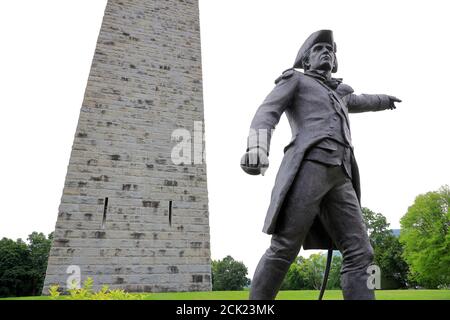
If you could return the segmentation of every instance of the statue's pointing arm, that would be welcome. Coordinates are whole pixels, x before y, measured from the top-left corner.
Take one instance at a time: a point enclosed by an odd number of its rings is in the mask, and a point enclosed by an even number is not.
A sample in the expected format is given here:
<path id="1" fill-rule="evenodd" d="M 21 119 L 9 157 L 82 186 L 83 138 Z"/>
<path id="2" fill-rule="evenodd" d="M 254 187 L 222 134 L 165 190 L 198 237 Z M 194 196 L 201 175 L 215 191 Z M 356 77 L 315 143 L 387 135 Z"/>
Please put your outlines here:
<path id="1" fill-rule="evenodd" d="M 380 111 L 388 109 L 392 110 L 396 108 L 395 102 L 401 102 L 401 100 L 393 96 L 382 94 L 362 94 L 358 95 L 354 94 L 350 94 L 345 97 L 347 101 L 347 106 L 349 113 L 357 113 L 371 111 Z"/>

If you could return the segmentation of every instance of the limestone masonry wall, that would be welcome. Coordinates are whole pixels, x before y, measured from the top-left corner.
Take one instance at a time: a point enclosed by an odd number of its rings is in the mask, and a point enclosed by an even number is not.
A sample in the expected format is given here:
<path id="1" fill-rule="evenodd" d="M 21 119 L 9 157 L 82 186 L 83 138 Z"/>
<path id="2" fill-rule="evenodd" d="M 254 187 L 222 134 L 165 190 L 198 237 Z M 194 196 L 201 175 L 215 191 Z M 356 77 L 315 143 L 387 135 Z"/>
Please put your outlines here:
<path id="1" fill-rule="evenodd" d="M 90 275 L 94 280 L 96 290 L 104 284 L 134 292 L 149 291 L 190 291 L 211 289 L 209 226 L 206 165 L 187 163 L 176 165 L 171 161 L 171 151 L 176 142 L 171 140 L 172 131 L 180 127 L 194 133 L 194 121 L 203 121 L 202 79 L 198 0 L 108 0 L 75 135 L 57 219 L 44 287 L 46 294 L 50 285 L 55 284 L 65 287 L 68 276 L 67 269 L 70 265 L 80 266 L 82 281 Z"/>

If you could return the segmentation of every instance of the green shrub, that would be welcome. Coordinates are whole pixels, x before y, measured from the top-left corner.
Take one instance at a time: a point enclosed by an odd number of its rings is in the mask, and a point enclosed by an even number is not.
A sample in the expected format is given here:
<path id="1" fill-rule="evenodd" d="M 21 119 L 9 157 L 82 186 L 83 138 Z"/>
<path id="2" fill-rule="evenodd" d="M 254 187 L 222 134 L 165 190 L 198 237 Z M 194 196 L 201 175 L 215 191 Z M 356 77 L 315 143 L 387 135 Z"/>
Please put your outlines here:
<path id="1" fill-rule="evenodd" d="M 56 299 L 60 296 L 59 287 L 58 285 L 54 285 L 49 288 L 49 292 L 51 299 Z"/>
<path id="2" fill-rule="evenodd" d="M 83 287 L 77 289 L 74 282 L 71 289 L 68 290 L 69 294 L 67 299 L 76 300 L 142 300 L 144 295 L 140 294 L 131 294 L 120 289 L 109 290 L 109 286 L 105 285 L 97 292 L 94 292 L 93 287 L 94 282 L 92 278 L 88 277 L 83 283 Z M 60 297 L 59 286 L 55 285 L 50 287 L 49 291 L 51 299 L 56 299 Z"/>

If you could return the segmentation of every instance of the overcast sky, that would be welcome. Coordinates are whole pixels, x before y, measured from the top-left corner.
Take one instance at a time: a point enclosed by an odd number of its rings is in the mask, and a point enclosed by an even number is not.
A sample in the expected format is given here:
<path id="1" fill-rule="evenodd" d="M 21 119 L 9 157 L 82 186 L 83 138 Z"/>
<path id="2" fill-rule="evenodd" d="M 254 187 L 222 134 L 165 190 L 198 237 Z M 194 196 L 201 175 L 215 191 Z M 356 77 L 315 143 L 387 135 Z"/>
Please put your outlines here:
<path id="1" fill-rule="evenodd" d="M 247 265 L 251 277 L 260 257 L 269 244 L 270 237 L 261 232 L 275 176 L 283 154 L 282 149 L 290 141 L 290 128 L 284 115 L 277 127 L 272 142 L 270 167 L 265 176 L 248 176 L 239 168 L 239 160 L 245 149 L 249 126 L 256 109 L 273 87 L 275 78 L 292 64 L 299 48 L 309 34 L 320 29 L 333 29 L 338 49 L 339 72 L 334 76 L 341 77 L 359 93 L 383 93 L 395 95 L 403 100 L 397 110 L 351 115 L 352 136 L 361 176 L 363 206 L 384 214 L 393 228 L 399 228 L 399 221 L 418 194 L 438 189 L 441 185 L 450 183 L 449 156 L 449 124 L 448 77 L 450 72 L 448 32 L 450 28 L 447 1 L 356 1 L 220 0 L 200 0 L 200 6 L 207 164 L 212 258 L 219 259 L 229 254 Z M 1 155 L 0 160 L 0 237 L 25 238 L 33 231 L 52 232 L 54 228 L 76 126 L 106 2 L 102 0 L 60 0 L 22 1 L 1 1 L 0 7 L 1 65 L 0 136 Z"/>

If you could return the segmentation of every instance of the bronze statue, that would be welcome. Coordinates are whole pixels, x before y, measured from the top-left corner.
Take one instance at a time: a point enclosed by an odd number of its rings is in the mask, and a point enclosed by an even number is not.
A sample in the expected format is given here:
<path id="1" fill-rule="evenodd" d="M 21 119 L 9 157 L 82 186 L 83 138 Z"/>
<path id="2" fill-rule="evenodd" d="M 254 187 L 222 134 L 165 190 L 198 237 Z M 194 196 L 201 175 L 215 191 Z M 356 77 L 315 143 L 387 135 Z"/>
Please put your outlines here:
<path id="1" fill-rule="evenodd" d="M 368 275 L 367 270 L 373 259 L 373 252 L 362 217 L 360 202 L 360 189 L 358 168 L 353 152 L 348 113 L 395 109 L 395 102 L 402 102 L 398 98 L 387 95 L 356 95 L 351 87 L 343 83 L 341 79 L 330 77 L 337 70 L 336 47 L 331 30 L 321 30 L 312 34 L 301 47 L 293 67 L 283 72 L 275 82 L 276 86 L 258 109 L 251 124 L 247 151 L 241 160 L 241 166 L 247 174 L 263 174 L 267 168 L 270 142 L 272 131 L 285 111 L 292 133 L 292 140 L 284 149 L 284 156 L 275 181 L 263 231 L 272 235 L 271 244 L 262 257 L 257 267 L 251 284 L 250 299 L 274 299 L 291 264 L 297 256 L 301 247 L 305 249 L 329 249 L 339 249 L 343 256 L 341 282 L 344 299 L 374 299 L 374 291 L 367 286 Z M 304 69 L 303 73 L 294 69 Z"/>

